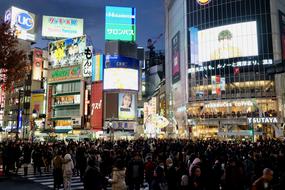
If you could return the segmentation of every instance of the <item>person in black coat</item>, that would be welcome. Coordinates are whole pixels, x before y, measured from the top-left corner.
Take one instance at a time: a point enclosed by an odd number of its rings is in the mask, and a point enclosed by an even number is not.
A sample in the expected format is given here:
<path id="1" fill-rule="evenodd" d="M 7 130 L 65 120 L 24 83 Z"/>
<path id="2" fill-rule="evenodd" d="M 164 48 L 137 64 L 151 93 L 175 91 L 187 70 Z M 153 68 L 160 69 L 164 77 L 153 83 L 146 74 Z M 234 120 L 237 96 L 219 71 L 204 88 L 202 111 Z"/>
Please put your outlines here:
<path id="1" fill-rule="evenodd" d="M 85 172 L 83 180 L 84 184 L 84 189 L 87 190 L 102 190 L 103 186 L 102 181 L 103 183 L 103 178 L 100 172 L 100 170 L 98 166 L 96 166 L 95 161 L 94 159 L 89 159 L 88 161 L 88 165 Z"/>
<path id="2" fill-rule="evenodd" d="M 31 149 L 28 144 L 25 144 L 23 150 L 23 162 L 24 172 L 24 176 L 27 176 L 28 172 L 28 166 L 31 162 Z"/>
<path id="3" fill-rule="evenodd" d="M 137 153 L 135 153 L 133 158 L 129 163 L 126 172 L 126 181 L 129 188 L 129 190 L 134 190 L 132 189 L 139 190 L 141 185 L 143 185 L 144 179 L 144 165 L 142 160 L 139 154 Z"/>
<path id="4" fill-rule="evenodd" d="M 168 186 L 168 189 L 172 189 L 174 190 L 176 189 L 178 184 L 177 185 L 178 178 L 177 180 L 177 175 L 175 167 L 173 166 L 173 162 L 171 158 L 169 158 L 166 160 L 166 164 L 165 175 Z"/>

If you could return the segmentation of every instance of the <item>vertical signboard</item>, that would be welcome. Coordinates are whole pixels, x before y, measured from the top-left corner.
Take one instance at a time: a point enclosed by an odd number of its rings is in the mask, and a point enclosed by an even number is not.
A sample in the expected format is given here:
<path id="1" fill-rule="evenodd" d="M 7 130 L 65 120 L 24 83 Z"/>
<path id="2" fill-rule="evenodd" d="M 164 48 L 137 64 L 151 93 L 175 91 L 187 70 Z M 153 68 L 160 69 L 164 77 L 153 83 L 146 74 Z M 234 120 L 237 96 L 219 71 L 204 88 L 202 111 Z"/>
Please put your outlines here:
<path id="1" fill-rule="evenodd" d="M 131 7 L 121 7 L 108 6 L 106 7 L 105 24 L 105 40 L 116 40 L 131 41 L 135 41 L 136 39 L 136 9 Z"/>
<path id="2" fill-rule="evenodd" d="M 38 114 L 41 114 L 45 111 L 43 110 L 44 104 L 43 106 L 44 102 L 44 94 L 42 93 L 34 93 L 36 94 L 31 94 L 31 102 L 30 106 L 32 107 L 30 107 L 31 113 L 34 109 Z"/>
<path id="3" fill-rule="evenodd" d="M 47 120 L 51 118 L 52 116 L 52 100 L 53 96 L 52 98 L 53 90 L 53 86 L 49 85 L 51 86 L 48 86 L 48 95 L 47 110 L 47 117 L 46 115 Z"/>
<path id="4" fill-rule="evenodd" d="M 173 84 L 179 81 L 180 79 L 180 48 L 179 50 L 180 42 L 180 35 L 179 30 L 172 39 L 171 43 L 172 57 L 172 82 Z"/>
<path id="5" fill-rule="evenodd" d="M 93 54 L 93 47 L 91 46 L 87 46 L 84 53 L 85 55 L 85 62 L 83 64 L 83 77 L 91 77 L 92 73 L 92 62 L 93 58 L 92 60 Z"/>
<path id="6" fill-rule="evenodd" d="M 102 130 L 103 128 L 103 83 L 101 82 L 95 82 L 97 83 L 93 83 L 91 89 L 91 119 L 90 117 L 91 128 L 94 130 Z"/>
<path id="7" fill-rule="evenodd" d="M 285 60 L 285 14 L 283 12 L 279 11 L 280 21 L 280 28 L 281 42 L 282 58 L 282 60 Z"/>
<path id="8" fill-rule="evenodd" d="M 97 55 L 93 56 L 92 67 L 92 82 L 101 81 L 103 80 L 103 72 L 104 58 L 105 60 L 104 55 L 100 54 L 101 55 Z"/>
<path id="9" fill-rule="evenodd" d="M 190 30 L 190 54 L 191 64 L 195 65 L 198 64 L 199 64 L 198 61 L 198 28 L 194 27 L 191 27 Z"/>
<path id="10" fill-rule="evenodd" d="M 119 96 L 118 107 L 119 119 L 122 120 L 134 120 L 136 116 L 135 113 L 136 113 L 135 108 L 135 96 L 134 94 L 126 93 L 120 93 Z"/>
<path id="11" fill-rule="evenodd" d="M 42 77 L 43 67 L 43 51 L 39 49 L 34 49 L 33 52 L 33 61 L 32 80 L 36 80 L 40 81 Z"/>

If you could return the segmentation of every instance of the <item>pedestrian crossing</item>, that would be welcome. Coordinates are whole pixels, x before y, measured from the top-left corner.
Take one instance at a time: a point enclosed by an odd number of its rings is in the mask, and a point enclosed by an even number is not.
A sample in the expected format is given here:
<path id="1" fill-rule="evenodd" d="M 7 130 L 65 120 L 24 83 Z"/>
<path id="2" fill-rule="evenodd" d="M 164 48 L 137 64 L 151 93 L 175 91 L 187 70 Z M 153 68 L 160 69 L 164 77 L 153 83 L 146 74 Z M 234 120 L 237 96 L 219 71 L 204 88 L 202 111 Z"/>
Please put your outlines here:
<path id="1" fill-rule="evenodd" d="M 53 175 L 51 169 L 49 172 L 43 171 L 43 167 L 42 169 L 42 173 L 41 176 L 38 172 L 35 174 L 32 166 L 29 166 L 28 168 L 28 172 L 27 176 L 24 176 L 24 171 L 23 167 L 20 168 L 18 172 L 18 175 L 29 180 L 34 182 L 40 184 L 48 189 L 53 189 L 54 187 L 54 182 Z M 82 190 L 84 189 L 83 182 L 81 182 L 80 177 L 81 176 L 74 176 L 72 177 L 71 188 L 73 190 Z M 62 190 L 63 190 L 63 187 L 59 189 Z"/>
<path id="2" fill-rule="evenodd" d="M 52 169 L 51 168 L 49 172 L 44 171 L 42 167 L 41 169 L 42 173 L 41 172 L 41 176 L 38 171 L 35 175 L 34 172 L 32 165 L 29 165 L 28 170 L 28 172 L 26 176 L 24 174 L 24 169 L 22 166 L 19 170 L 17 174 L 17 175 L 27 179 L 28 180 L 32 181 L 35 183 L 40 184 L 46 188 L 47 189 L 54 189 L 54 181 L 52 171 Z M 83 190 L 84 188 L 83 182 L 81 182 L 80 176 L 73 176 L 72 179 L 71 186 L 71 190 Z M 147 183 L 145 183 L 144 186 L 145 186 L 144 190 L 148 190 L 149 189 Z M 111 186 L 106 188 L 108 189 L 106 190 L 110 190 L 112 189 Z M 59 189 L 62 190 L 63 190 L 63 187 Z"/>

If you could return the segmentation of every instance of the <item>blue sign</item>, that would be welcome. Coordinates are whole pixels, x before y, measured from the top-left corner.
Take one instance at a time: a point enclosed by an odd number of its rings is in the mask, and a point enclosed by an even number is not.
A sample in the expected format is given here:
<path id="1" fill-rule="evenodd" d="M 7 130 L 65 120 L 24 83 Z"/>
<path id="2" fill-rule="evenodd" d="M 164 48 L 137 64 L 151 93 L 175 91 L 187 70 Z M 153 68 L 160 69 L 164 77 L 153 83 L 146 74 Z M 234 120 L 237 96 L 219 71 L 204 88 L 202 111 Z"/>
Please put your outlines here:
<path id="1" fill-rule="evenodd" d="M 16 128 L 21 129 L 22 127 L 22 110 L 17 110 L 19 111 L 18 118 L 18 127 Z"/>
<path id="2" fill-rule="evenodd" d="M 105 66 L 104 68 L 124 68 L 139 69 L 139 60 L 137 59 L 121 56 L 111 56 L 107 55 L 106 57 Z"/>
<path id="3" fill-rule="evenodd" d="M 136 17 L 136 9 L 131 7 L 122 7 L 106 6 L 106 23 L 115 23 L 123 25 L 125 24 L 131 25 L 135 25 Z"/>
<path id="4" fill-rule="evenodd" d="M 17 23 L 22 29 L 27 30 L 31 30 L 33 28 L 34 24 L 33 18 L 27 13 L 21 13 L 17 15 Z"/>

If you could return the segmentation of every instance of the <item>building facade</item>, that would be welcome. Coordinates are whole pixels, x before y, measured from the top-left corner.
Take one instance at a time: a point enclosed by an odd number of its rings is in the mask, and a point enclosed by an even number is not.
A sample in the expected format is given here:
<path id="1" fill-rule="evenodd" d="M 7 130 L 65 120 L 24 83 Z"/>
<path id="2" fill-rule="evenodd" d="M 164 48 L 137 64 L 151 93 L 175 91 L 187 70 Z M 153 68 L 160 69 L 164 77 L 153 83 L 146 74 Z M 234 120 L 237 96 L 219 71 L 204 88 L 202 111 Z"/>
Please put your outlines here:
<path id="1" fill-rule="evenodd" d="M 186 125 L 192 137 L 204 138 L 211 137 L 223 138 L 266 137 L 277 137 L 282 135 L 279 130 L 283 123 L 282 113 L 279 107 L 279 101 L 276 95 L 276 84 L 274 72 L 268 72 L 269 69 L 282 62 L 282 48 L 280 26 L 280 14 L 284 13 L 285 7 L 284 2 L 276 0 L 250 0 L 215 0 L 211 1 L 187 0 L 179 1 L 166 1 L 167 16 L 166 21 L 166 29 L 167 33 L 166 42 L 168 46 L 167 61 L 169 65 L 166 79 L 170 93 L 169 101 L 173 109 L 174 116 L 180 120 L 179 115 L 186 115 L 187 119 Z M 182 103 L 177 103 L 177 93 L 173 89 L 177 84 L 180 89 L 186 89 L 187 100 Z M 180 20 L 179 25 L 176 21 Z"/>

